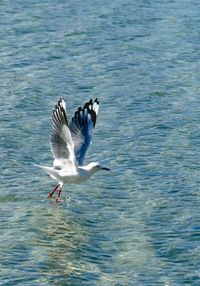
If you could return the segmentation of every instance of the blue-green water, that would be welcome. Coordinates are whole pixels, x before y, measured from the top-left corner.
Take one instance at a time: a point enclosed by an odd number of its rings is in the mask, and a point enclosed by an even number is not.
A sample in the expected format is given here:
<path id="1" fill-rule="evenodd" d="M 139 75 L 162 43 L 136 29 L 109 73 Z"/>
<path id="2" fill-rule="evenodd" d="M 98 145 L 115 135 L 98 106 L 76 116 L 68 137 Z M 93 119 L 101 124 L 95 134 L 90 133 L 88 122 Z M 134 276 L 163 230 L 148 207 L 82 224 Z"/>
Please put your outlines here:
<path id="1" fill-rule="evenodd" d="M 200 149 L 200 48 L 200 33 L 199 2 L 186 0 L 168 1 L 103 1 L 19 1 L 0 1 L 0 154 L 1 162 L 0 219 L 0 285 L 132 285 L 200 285 L 200 165 L 199 161 Z M 52 108 L 61 95 L 66 99 L 69 118 L 78 106 L 86 100 L 98 97 L 101 104 L 93 144 L 87 154 L 86 161 L 99 161 L 111 168 L 110 174 L 100 173 L 81 186 L 66 186 L 62 194 L 63 202 L 57 205 L 54 200 L 48 200 L 47 195 L 56 183 L 31 163 L 52 164 L 52 157 L 48 141 Z"/>

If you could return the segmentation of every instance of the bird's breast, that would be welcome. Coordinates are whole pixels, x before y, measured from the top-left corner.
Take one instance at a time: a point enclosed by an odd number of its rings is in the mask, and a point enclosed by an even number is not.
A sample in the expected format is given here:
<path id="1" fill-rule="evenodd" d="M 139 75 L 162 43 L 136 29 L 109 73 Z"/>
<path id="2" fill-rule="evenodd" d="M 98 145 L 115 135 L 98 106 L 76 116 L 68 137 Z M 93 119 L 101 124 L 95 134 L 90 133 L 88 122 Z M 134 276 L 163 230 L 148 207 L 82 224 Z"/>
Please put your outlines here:
<path id="1" fill-rule="evenodd" d="M 62 172 L 62 179 L 64 183 L 77 184 L 78 184 L 87 180 L 90 176 L 91 175 L 85 172 L 77 172 L 73 174 L 69 174 L 68 172 Z"/>

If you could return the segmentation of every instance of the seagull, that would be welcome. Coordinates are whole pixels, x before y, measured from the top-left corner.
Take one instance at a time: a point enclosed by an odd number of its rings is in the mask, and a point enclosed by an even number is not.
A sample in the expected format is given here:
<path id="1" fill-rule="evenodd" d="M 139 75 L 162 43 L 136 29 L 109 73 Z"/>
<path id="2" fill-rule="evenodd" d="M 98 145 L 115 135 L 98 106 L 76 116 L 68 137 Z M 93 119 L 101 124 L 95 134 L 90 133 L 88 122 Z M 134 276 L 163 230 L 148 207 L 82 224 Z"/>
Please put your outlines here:
<path id="1" fill-rule="evenodd" d="M 87 180 L 95 173 L 101 170 L 109 171 L 109 168 L 101 166 L 98 162 L 92 162 L 86 165 L 83 165 L 85 155 L 88 148 L 92 141 L 93 133 L 96 123 L 99 107 L 99 100 L 97 99 L 86 102 L 83 107 L 79 107 L 69 123 L 67 116 L 65 99 L 61 98 L 60 99 L 53 109 L 52 118 L 52 127 L 50 135 L 50 143 L 51 149 L 54 159 L 52 167 L 35 164 L 51 176 L 51 177 L 58 182 L 54 189 L 49 193 L 48 198 L 52 197 L 55 191 L 57 191 L 56 204 L 60 201 L 61 192 L 64 184 L 78 184 Z"/>

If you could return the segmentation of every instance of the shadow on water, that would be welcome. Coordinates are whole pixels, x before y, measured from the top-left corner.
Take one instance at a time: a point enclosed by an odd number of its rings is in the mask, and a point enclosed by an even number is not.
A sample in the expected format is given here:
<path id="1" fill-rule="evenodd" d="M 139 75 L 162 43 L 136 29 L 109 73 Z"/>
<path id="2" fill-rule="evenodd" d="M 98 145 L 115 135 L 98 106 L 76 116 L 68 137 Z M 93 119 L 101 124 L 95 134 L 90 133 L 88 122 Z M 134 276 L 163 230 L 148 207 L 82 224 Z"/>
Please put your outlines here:
<path id="1" fill-rule="evenodd" d="M 66 281 L 70 280 L 70 276 L 77 274 L 81 274 L 81 270 L 80 266 L 74 264 L 74 260 L 76 260 L 79 250 L 86 239 L 86 234 L 82 231 L 78 225 L 74 224 L 72 220 L 67 216 L 66 212 L 62 211 L 60 207 L 54 206 L 50 207 L 48 210 L 46 209 L 41 210 L 41 213 L 43 221 L 36 233 L 36 235 L 31 243 L 33 249 L 32 254 L 33 259 L 36 263 L 36 270 L 40 268 L 40 274 L 42 279 L 53 280 L 56 276 L 58 280 Z M 34 232 L 34 228 L 29 230 Z"/>
<path id="2" fill-rule="evenodd" d="M 98 279 L 100 270 L 97 264 L 93 263 L 98 261 L 98 251 L 96 256 L 88 258 L 89 247 L 95 251 L 95 247 L 91 243 L 92 239 L 89 227 L 84 226 L 83 222 L 76 217 L 72 217 L 66 209 L 63 209 L 67 206 L 61 205 L 49 204 L 48 208 L 37 209 L 33 215 L 31 225 L 27 230 L 33 234 L 34 234 L 30 242 L 31 252 L 31 258 L 33 265 L 33 271 L 40 272 L 36 281 L 39 282 L 43 281 L 54 282 L 54 285 L 66 285 L 67 282 L 69 285 L 82 281 L 93 281 Z"/>
<path id="3" fill-rule="evenodd" d="M 9 213 L 2 224 L 1 242 L 2 240 L 1 254 L 2 276 L 7 285 L 30 282 L 58 285 L 77 285 L 80 283 L 88 285 L 88 281 L 92 282 L 98 281 L 101 274 L 101 267 L 107 258 L 111 259 L 111 256 L 102 250 L 101 244 L 106 238 L 100 234 L 100 228 L 96 227 L 96 222 L 97 214 L 92 215 L 93 209 L 74 202 L 69 204 L 64 202 L 56 206 L 54 200 L 46 204 L 41 203 L 36 203 L 27 199 L 23 201 L 16 197 L 8 195 L 3 197 L 1 204 L 3 213 Z M 9 268 L 13 265 L 12 270 Z"/>

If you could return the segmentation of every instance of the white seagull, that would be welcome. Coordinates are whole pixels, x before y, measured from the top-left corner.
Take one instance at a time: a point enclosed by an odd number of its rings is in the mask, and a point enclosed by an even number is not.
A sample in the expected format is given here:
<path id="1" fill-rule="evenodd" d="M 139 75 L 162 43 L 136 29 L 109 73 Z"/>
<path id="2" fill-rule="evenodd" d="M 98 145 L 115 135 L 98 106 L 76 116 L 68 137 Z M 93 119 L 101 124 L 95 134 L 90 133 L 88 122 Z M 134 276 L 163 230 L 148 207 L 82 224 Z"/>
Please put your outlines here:
<path id="1" fill-rule="evenodd" d="M 92 141 L 93 132 L 96 122 L 99 107 L 99 103 L 98 99 L 87 101 L 82 109 L 80 106 L 74 115 L 69 125 L 66 113 L 66 105 L 64 100 L 62 97 L 54 107 L 52 117 L 52 128 L 50 136 L 50 144 L 54 159 L 52 167 L 44 166 L 35 164 L 49 174 L 52 178 L 58 182 L 54 189 L 49 193 L 48 198 L 51 198 L 55 191 L 59 191 L 55 202 L 59 203 L 60 195 L 63 187 L 65 183 L 73 184 L 77 184 L 87 180 L 95 173 L 101 170 L 105 170 L 109 171 L 109 168 L 103 167 L 98 163 L 94 162 L 90 163 L 87 165 L 83 166 L 84 157 L 88 148 Z"/>

